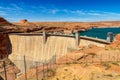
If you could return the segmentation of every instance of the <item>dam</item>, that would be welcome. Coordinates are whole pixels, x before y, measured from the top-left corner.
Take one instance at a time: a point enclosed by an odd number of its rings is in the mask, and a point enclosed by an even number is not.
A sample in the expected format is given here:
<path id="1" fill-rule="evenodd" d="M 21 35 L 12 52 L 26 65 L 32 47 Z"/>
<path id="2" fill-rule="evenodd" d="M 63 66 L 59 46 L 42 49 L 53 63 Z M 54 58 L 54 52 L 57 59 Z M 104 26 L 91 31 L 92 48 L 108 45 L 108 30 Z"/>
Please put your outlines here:
<path id="1" fill-rule="evenodd" d="M 103 47 L 107 44 L 110 44 L 108 43 L 104 40 L 92 38 L 76 35 L 77 36 L 63 35 L 50 34 L 30 33 L 11 33 L 10 35 L 9 33 L 9 37 L 12 45 L 12 52 L 9 56 L 10 60 L 15 63 L 22 72 L 24 72 L 24 66 L 23 62 L 19 62 L 22 61 L 24 61 L 24 56 L 26 56 L 26 60 L 29 62 L 30 61 L 34 61 L 32 62 L 38 61 L 42 63 L 56 62 L 55 61 L 55 60 L 68 53 L 74 50 L 80 49 L 79 48 L 79 46 L 87 46 L 91 44 L 97 45 L 98 46 Z M 29 64 L 28 66 L 27 64 L 27 69 L 28 69 L 35 64 Z"/>
<path id="2" fill-rule="evenodd" d="M 17 55 L 23 56 L 25 55 L 29 57 L 30 57 L 34 58 L 30 60 L 39 61 L 43 61 L 48 60 L 52 58 L 53 54 L 57 56 L 55 57 L 59 57 L 58 58 L 65 54 L 69 52 L 69 49 L 76 49 L 76 40 L 74 36 L 60 35 L 49 35 L 49 33 L 46 41 L 44 44 L 44 38 L 42 34 L 31 34 L 27 33 L 29 34 L 9 34 L 9 37 L 11 41 L 12 47 L 12 55 L 11 53 L 12 57 L 14 54 Z M 108 43 L 104 41 L 106 40 L 102 40 L 93 38 L 85 37 L 81 36 L 79 42 L 78 46 L 87 46 L 91 44 L 97 45 L 98 46 L 103 47 Z"/>

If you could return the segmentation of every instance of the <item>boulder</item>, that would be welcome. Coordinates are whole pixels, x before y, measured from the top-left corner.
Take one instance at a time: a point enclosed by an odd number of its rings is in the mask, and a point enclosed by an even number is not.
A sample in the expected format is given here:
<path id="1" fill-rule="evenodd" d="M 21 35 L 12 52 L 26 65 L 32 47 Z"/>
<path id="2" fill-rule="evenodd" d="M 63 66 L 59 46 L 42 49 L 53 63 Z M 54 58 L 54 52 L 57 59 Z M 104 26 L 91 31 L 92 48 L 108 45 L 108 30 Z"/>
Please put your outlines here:
<path id="1" fill-rule="evenodd" d="M 26 19 L 24 19 L 19 22 L 23 24 L 28 22 L 28 20 Z"/>

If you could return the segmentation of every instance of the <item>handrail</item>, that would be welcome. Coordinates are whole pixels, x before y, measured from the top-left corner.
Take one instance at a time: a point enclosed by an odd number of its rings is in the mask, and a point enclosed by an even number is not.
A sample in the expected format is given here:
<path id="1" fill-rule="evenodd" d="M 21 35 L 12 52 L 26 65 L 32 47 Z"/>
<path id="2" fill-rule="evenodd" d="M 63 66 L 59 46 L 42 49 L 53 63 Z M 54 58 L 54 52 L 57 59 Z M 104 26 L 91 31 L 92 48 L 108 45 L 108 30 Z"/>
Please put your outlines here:
<path id="1" fill-rule="evenodd" d="M 85 36 L 80 36 L 81 39 L 83 39 L 97 42 L 107 44 L 109 44 L 109 42 L 105 41 L 107 40 L 96 38 Z M 23 36 L 21 35 L 28 36 L 34 36 L 43 35 L 43 33 L 9 33 L 9 35 L 20 35 Z M 72 38 L 76 37 L 74 35 L 60 34 L 47 33 L 48 38 L 50 36 L 55 36 L 68 37 L 74 37 Z"/>

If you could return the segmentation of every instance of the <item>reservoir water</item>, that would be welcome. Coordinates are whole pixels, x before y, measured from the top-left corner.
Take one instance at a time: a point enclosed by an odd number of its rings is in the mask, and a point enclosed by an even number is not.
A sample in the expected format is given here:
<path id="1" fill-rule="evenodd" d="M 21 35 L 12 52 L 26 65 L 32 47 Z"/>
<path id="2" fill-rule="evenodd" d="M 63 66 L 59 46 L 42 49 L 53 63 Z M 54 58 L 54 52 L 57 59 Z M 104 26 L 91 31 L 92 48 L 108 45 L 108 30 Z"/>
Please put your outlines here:
<path id="1" fill-rule="evenodd" d="M 82 36 L 85 36 L 97 38 L 104 39 L 106 40 L 107 36 L 107 33 L 110 32 L 111 32 L 115 35 L 120 33 L 120 28 L 93 28 L 91 29 L 90 29 L 84 32 L 80 32 L 81 37 Z"/>

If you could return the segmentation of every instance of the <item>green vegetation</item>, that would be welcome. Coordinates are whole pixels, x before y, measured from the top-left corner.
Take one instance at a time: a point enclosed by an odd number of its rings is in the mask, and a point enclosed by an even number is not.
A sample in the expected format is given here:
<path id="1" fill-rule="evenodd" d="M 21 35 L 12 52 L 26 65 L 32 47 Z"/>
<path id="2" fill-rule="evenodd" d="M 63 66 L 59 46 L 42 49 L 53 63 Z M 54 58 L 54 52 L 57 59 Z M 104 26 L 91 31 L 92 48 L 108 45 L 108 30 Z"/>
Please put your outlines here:
<path id="1" fill-rule="evenodd" d="M 111 45 L 110 48 L 112 50 L 117 50 L 117 48 L 113 48 Z"/>
<path id="2" fill-rule="evenodd" d="M 59 78 L 56 78 L 56 80 L 59 80 Z"/>
<path id="3" fill-rule="evenodd" d="M 118 62 L 112 62 L 113 65 L 120 66 Z"/>
<path id="4" fill-rule="evenodd" d="M 90 64 L 86 62 L 84 65 L 84 67 L 88 67 Z"/>
<path id="5" fill-rule="evenodd" d="M 55 71 L 52 69 L 47 69 L 47 71 L 46 72 L 48 77 L 51 77 L 55 75 Z"/>
<path id="6" fill-rule="evenodd" d="M 96 55 L 96 53 L 90 53 L 88 54 L 92 56 L 93 59 Z"/>
<path id="7" fill-rule="evenodd" d="M 106 62 L 102 64 L 105 68 L 107 70 L 112 67 L 111 66 L 109 63 Z"/>
<path id="8" fill-rule="evenodd" d="M 108 74 L 106 75 L 103 76 L 113 77 L 113 75 L 111 74 Z"/>

